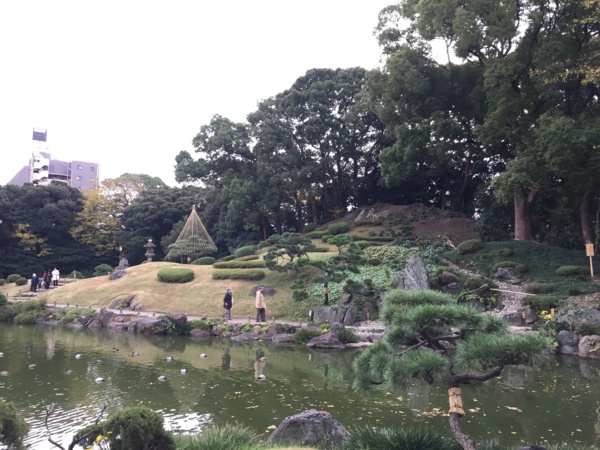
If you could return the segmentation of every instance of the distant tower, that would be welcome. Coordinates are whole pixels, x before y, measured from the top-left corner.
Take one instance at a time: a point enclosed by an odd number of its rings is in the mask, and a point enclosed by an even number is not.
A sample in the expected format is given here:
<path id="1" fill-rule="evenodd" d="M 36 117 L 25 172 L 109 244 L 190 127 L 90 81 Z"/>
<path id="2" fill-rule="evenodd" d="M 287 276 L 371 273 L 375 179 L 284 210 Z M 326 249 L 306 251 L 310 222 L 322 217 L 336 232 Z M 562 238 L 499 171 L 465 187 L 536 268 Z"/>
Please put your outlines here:
<path id="1" fill-rule="evenodd" d="M 48 184 L 49 176 L 49 170 L 50 158 L 49 149 L 47 143 L 47 129 L 33 128 L 32 140 L 33 140 L 32 158 L 30 162 L 30 182 L 34 184 L 42 184 L 40 185 Z"/>

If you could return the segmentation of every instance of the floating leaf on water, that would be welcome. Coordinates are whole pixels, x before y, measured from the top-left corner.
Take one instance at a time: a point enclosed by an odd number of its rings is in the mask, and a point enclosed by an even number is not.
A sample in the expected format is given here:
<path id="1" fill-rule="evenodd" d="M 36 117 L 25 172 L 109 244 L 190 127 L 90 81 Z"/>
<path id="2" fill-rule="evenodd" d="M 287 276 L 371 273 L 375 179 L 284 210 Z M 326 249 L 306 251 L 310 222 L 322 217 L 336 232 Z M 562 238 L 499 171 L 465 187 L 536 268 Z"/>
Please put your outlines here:
<path id="1" fill-rule="evenodd" d="M 505 406 L 505 408 L 519 412 L 523 412 L 520 408 L 509 406 Z"/>

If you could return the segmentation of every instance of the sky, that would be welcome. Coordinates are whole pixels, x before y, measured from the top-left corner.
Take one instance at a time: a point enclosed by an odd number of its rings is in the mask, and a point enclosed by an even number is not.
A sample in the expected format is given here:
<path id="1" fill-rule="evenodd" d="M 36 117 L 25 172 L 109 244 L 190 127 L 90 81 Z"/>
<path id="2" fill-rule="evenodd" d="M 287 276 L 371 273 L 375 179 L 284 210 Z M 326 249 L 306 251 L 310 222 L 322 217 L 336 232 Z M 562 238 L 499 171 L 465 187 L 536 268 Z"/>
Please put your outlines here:
<path id="1" fill-rule="evenodd" d="M 381 52 L 373 35 L 379 11 L 394 1 L 386 0 L 175 0 L 171 1 L 141 0 L 21 0 L 0 2 L 0 185 L 4 185 L 29 161 L 32 151 L 32 128 L 48 129 L 47 144 L 53 159 L 66 161 L 77 160 L 100 163 L 100 179 L 114 178 L 124 173 L 141 173 L 159 177 L 167 184 L 175 187 L 174 168 L 176 155 L 182 150 L 194 151 L 191 141 L 202 125 L 208 124 L 213 115 L 218 114 L 235 121 L 244 121 L 261 100 L 271 97 L 290 87 L 296 79 L 312 68 L 345 68 L 359 66 L 370 69 L 380 66 Z"/>

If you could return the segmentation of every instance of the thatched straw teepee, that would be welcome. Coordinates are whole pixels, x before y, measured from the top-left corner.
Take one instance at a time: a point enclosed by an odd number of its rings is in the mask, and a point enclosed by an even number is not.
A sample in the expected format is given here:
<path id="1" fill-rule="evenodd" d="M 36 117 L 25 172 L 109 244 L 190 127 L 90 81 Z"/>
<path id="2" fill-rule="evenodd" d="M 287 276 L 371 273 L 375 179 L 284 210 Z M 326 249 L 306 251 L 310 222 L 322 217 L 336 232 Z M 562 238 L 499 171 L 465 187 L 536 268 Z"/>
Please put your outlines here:
<path id="1" fill-rule="evenodd" d="M 217 248 L 202 222 L 198 214 L 194 205 L 189 217 L 184 226 L 176 241 L 169 246 L 169 251 L 165 258 L 166 260 L 188 262 L 201 256 L 208 255 L 216 252 Z"/>

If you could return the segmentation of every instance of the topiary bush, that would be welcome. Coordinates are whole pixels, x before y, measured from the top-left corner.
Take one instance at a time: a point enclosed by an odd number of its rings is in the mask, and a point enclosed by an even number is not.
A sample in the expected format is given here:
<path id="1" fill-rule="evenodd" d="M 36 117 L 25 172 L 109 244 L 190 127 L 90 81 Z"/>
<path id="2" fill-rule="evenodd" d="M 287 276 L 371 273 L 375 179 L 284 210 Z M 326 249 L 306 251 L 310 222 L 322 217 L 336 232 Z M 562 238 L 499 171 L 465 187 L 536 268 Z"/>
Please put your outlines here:
<path id="1" fill-rule="evenodd" d="M 266 266 L 264 260 L 239 261 L 235 260 L 234 261 L 222 262 L 217 262 L 213 264 L 213 267 L 217 269 L 233 269 L 254 268 L 262 268 Z"/>
<path id="2" fill-rule="evenodd" d="M 566 265 L 567 266 L 562 266 L 557 269 L 555 273 L 558 276 L 571 276 L 586 275 L 590 273 L 590 269 L 584 266 Z"/>
<path id="3" fill-rule="evenodd" d="M 468 291 L 472 291 L 484 285 L 490 285 L 489 281 L 482 277 L 476 276 L 471 276 L 465 281 L 464 286 L 464 290 Z"/>
<path id="4" fill-rule="evenodd" d="M 257 260 L 261 257 L 258 255 L 247 255 L 249 256 L 239 257 L 241 258 L 236 258 L 236 260 L 241 261 L 250 261 Z"/>
<path id="5" fill-rule="evenodd" d="M 471 240 L 466 240 L 460 243 L 456 248 L 459 254 L 463 254 L 474 253 L 478 251 L 483 247 L 483 242 L 479 239 L 469 239 Z"/>
<path id="6" fill-rule="evenodd" d="M 6 448 L 21 448 L 21 442 L 28 432 L 30 427 L 20 415 L 17 409 L 12 402 L 8 402 L 3 399 L 0 399 L 0 443 L 6 445 Z"/>
<path id="7" fill-rule="evenodd" d="M 516 267 L 520 264 L 514 261 L 503 261 L 501 262 L 497 263 L 493 266 L 492 273 L 496 273 L 499 268 L 512 268 L 516 269 Z"/>
<path id="8" fill-rule="evenodd" d="M 163 268 L 157 273 L 157 277 L 160 282 L 173 283 L 186 283 L 192 281 L 194 278 L 194 273 L 191 269 L 183 268 Z"/>
<path id="9" fill-rule="evenodd" d="M 77 271 L 71 271 L 73 272 L 69 272 L 65 277 L 67 279 L 85 279 L 85 277 L 81 272 Z M 75 274 L 75 277 L 73 277 L 73 274 Z"/>
<path id="10" fill-rule="evenodd" d="M 526 290 L 527 293 L 536 294 L 547 294 L 553 292 L 555 288 L 554 284 L 550 283 L 535 282 L 527 283 Z"/>
<path id="11" fill-rule="evenodd" d="M 326 234 L 322 236 L 321 239 L 322 242 L 327 243 L 327 241 L 333 237 L 335 235 L 330 234 Z"/>
<path id="12" fill-rule="evenodd" d="M 43 317 L 43 312 L 34 310 L 35 311 L 31 311 L 23 312 L 14 316 L 13 321 L 16 324 L 23 325 L 27 324 L 28 325 L 32 325 L 37 323 L 37 319 Z"/>
<path id="13" fill-rule="evenodd" d="M 322 253 L 330 252 L 329 247 L 317 247 L 313 250 L 313 252 Z"/>
<path id="14" fill-rule="evenodd" d="M 6 280 L 1 278 L 0 279 L 0 286 L 4 285 L 6 284 Z"/>
<path id="15" fill-rule="evenodd" d="M 239 258 L 245 256 L 253 255 L 254 254 L 256 250 L 256 246 L 252 245 L 248 245 L 239 248 L 234 252 L 234 256 L 235 258 Z"/>
<path id="16" fill-rule="evenodd" d="M 294 339 L 295 343 L 300 344 L 305 344 L 312 339 L 322 334 L 321 332 L 315 331 L 305 328 L 300 328 L 294 335 Z"/>
<path id="17" fill-rule="evenodd" d="M 416 253 L 416 249 L 392 246 L 370 246 L 364 250 L 364 254 L 363 257 L 366 264 L 373 265 L 385 265 L 397 268 L 403 268 L 410 257 Z"/>
<path id="18" fill-rule="evenodd" d="M 107 264 L 101 264 L 97 266 L 96 266 L 94 271 L 92 275 L 93 277 L 104 276 L 108 275 L 112 270 L 111 266 Z"/>
<path id="19" fill-rule="evenodd" d="M 513 250 L 509 248 L 498 248 L 500 249 L 495 249 L 489 252 L 490 255 L 495 256 L 508 257 L 513 255 Z"/>
<path id="20" fill-rule="evenodd" d="M 204 257 L 199 258 L 192 262 L 193 265 L 210 265 L 214 264 L 215 260 L 215 258 L 214 257 L 206 256 Z"/>
<path id="21" fill-rule="evenodd" d="M 23 277 L 19 274 L 10 274 L 7 278 L 7 282 L 10 283 L 14 283 L 19 279 Z"/>
<path id="22" fill-rule="evenodd" d="M 29 300 L 25 301 L 17 302 L 13 304 L 13 308 L 16 314 L 32 311 L 43 311 L 46 305 L 45 301 L 39 300 Z"/>
<path id="23" fill-rule="evenodd" d="M 212 277 L 214 280 L 231 279 L 254 280 L 258 280 L 262 279 L 266 276 L 264 271 L 256 269 L 248 269 L 244 270 L 242 269 L 238 270 L 234 269 L 213 270 Z"/>
<path id="24" fill-rule="evenodd" d="M 544 294 L 542 295 L 528 296 L 524 296 L 522 300 L 523 304 L 529 305 L 533 307 L 539 311 L 548 310 L 559 307 L 563 300 L 563 296 L 548 294 Z"/>
<path id="25" fill-rule="evenodd" d="M 336 222 L 338 223 L 333 223 L 328 226 L 327 230 L 326 230 L 328 234 L 335 235 L 339 234 L 346 233 L 349 231 L 349 224 L 346 222 Z"/>
<path id="26" fill-rule="evenodd" d="M 233 255 L 229 255 L 227 256 L 226 256 L 217 260 L 218 262 L 227 261 L 231 261 L 237 258 Z"/>
<path id="27" fill-rule="evenodd" d="M 23 286 L 27 284 L 28 282 L 29 281 L 25 278 L 23 277 L 19 277 L 15 282 L 16 285 L 19 286 Z"/>
<path id="28" fill-rule="evenodd" d="M 7 304 L 8 302 L 8 300 L 5 294 L 1 292 L 0 293 L 0 306 L 3 306 Z"/>
<path id="29" fill-rule="evenodd" d="M 149 450 L 153 449 L 168 450 L 175 450 L 176 448 L 172 435 L 164 429 L 163 417 L 148 407 L 140 406 L 126 407 L 109 417 L 106 421 L 100 422 L 97 426 L 99 433 L 108 438 L 111 450 Z M 94 429 L 94 424 L 81 430 L 77 433 L 76 438 Z M 91 446 L 97 435 L 95 433 L 90 438 L 81 442 L 87 446 Z"/>

